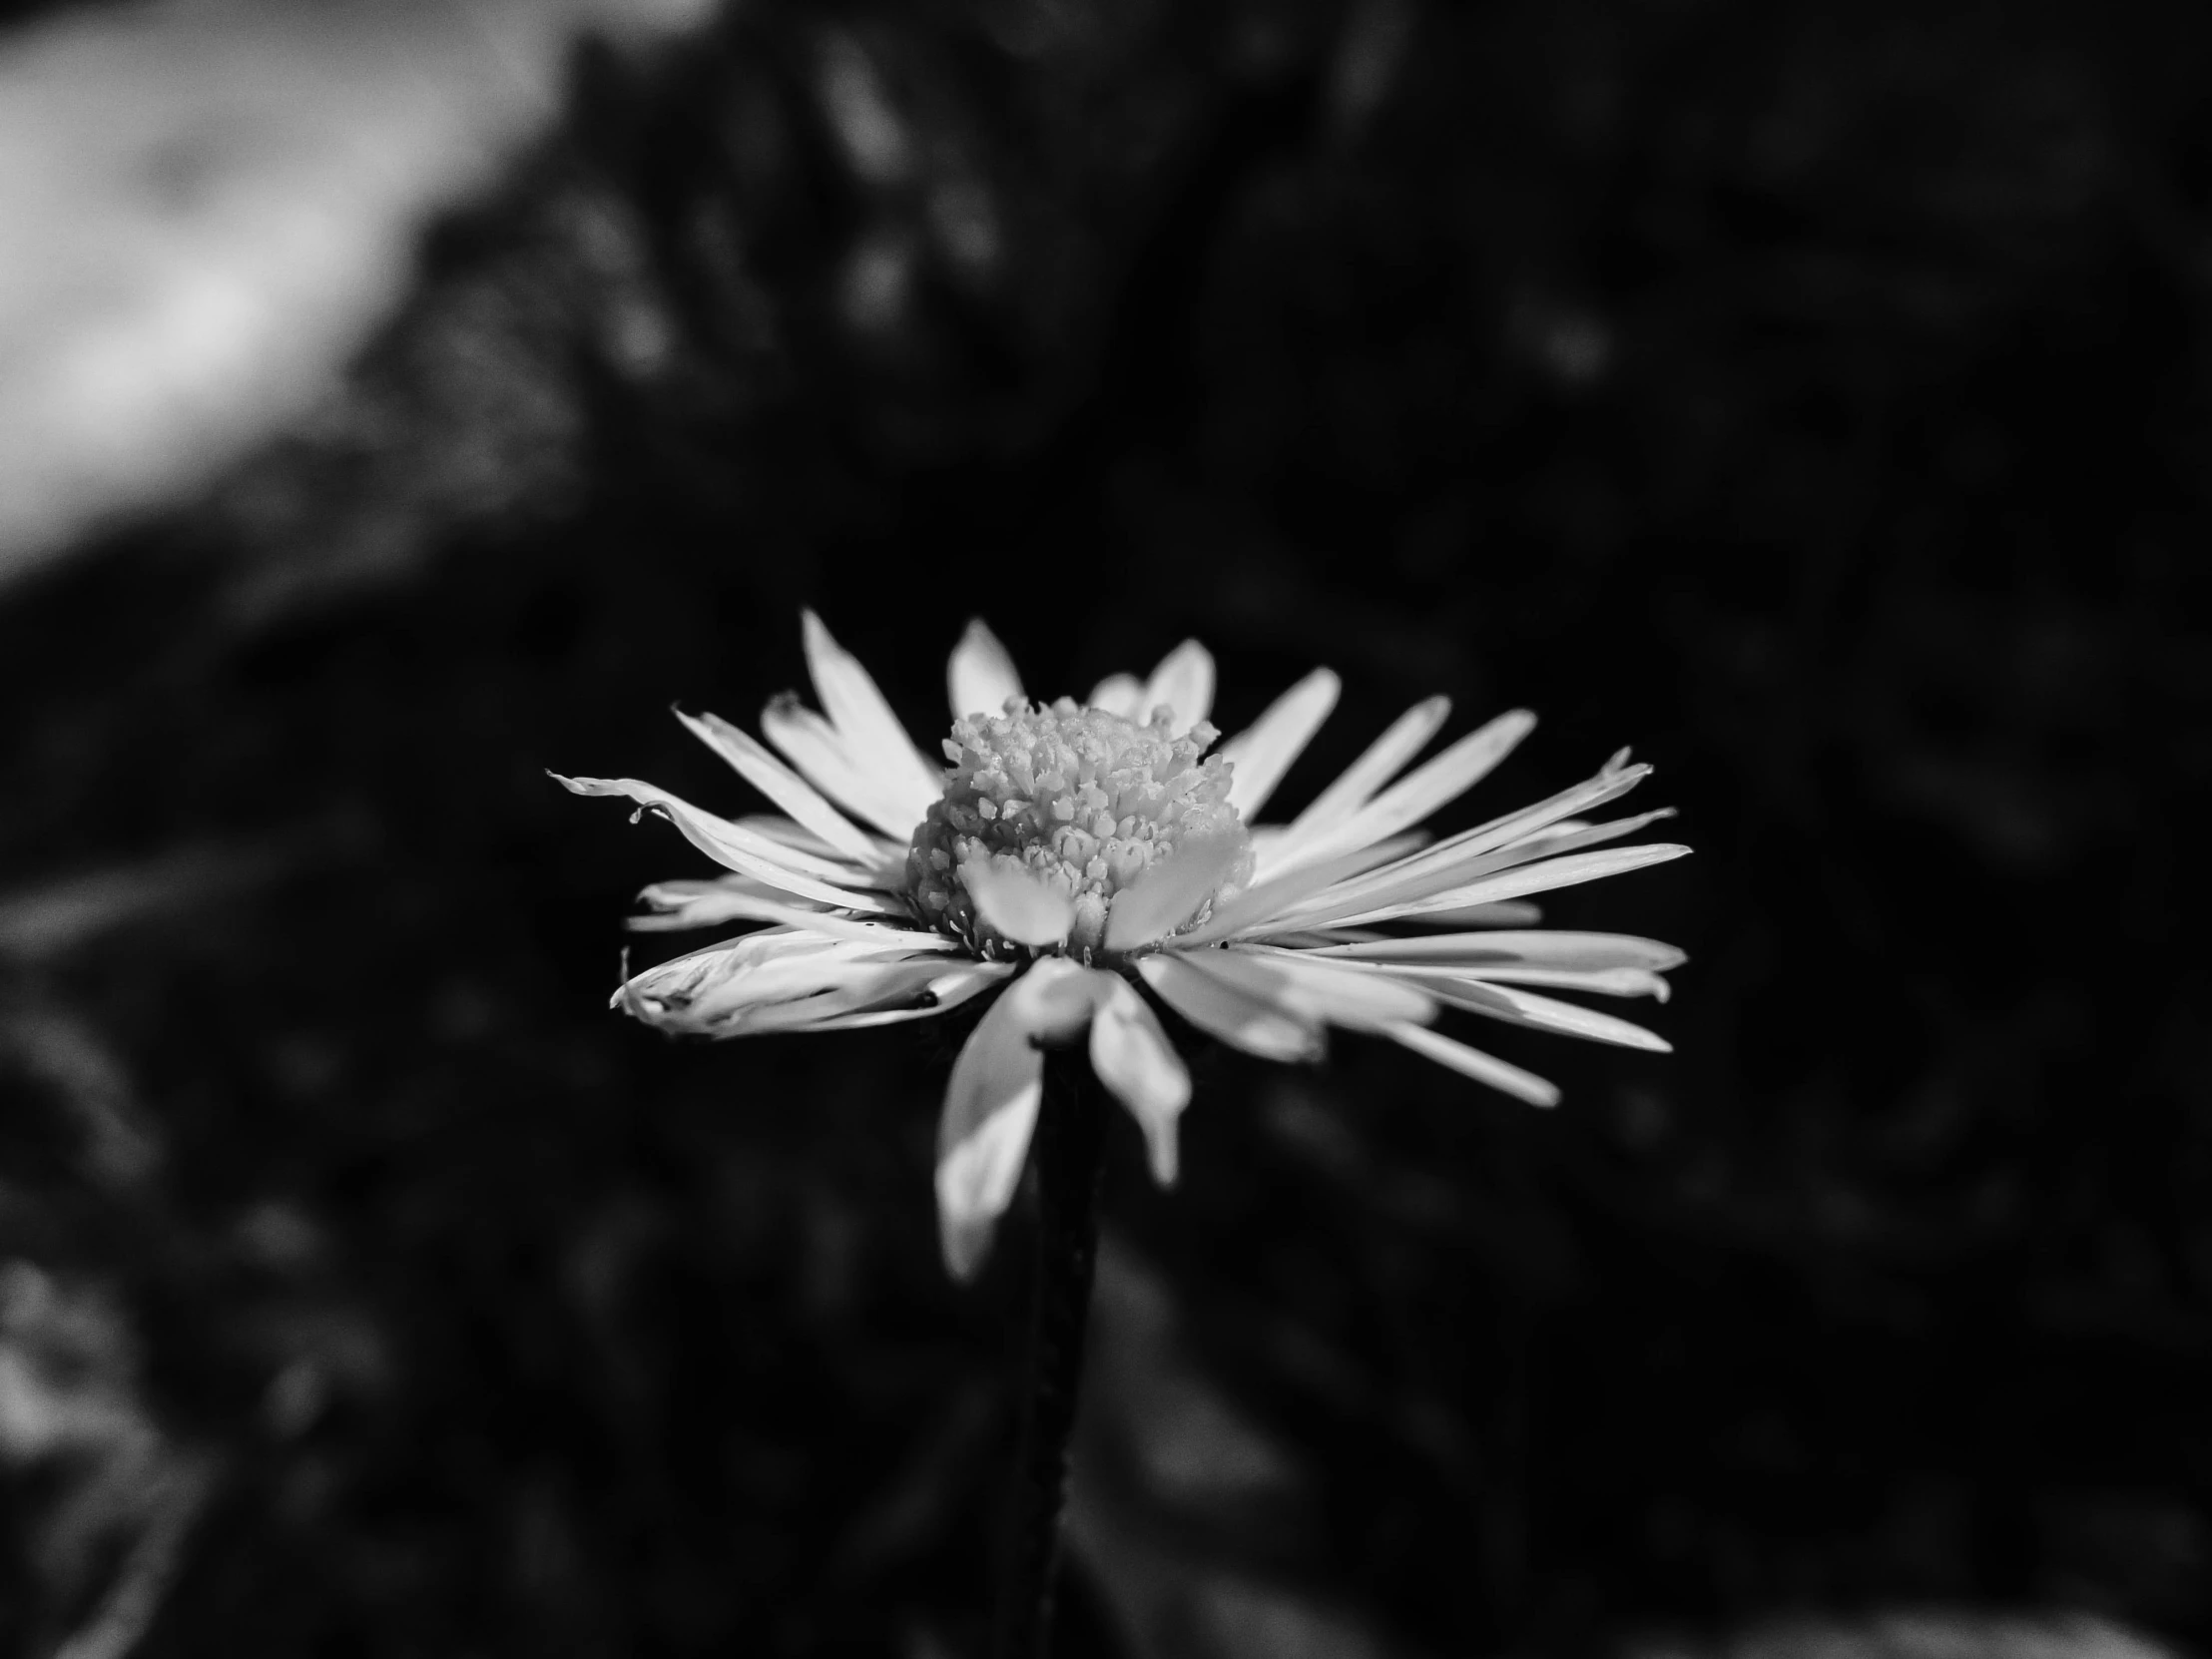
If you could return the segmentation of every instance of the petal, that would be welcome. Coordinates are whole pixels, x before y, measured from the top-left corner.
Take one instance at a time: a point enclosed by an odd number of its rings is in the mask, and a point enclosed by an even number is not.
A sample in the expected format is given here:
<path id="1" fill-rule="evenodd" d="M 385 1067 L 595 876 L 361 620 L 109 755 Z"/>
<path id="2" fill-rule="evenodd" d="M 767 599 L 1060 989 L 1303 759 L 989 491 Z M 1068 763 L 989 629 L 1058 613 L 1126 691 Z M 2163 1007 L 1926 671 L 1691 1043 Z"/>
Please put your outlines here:
<path id="1" fill-rule="evenodd" d="M 1135 968 L 1162 1000 L 1195 1026 L 1222 1041 L 1263 1058 L 1284 1061 L 1317 1061 L 1325 1051 L 1325 1039 L 1319 1022 L 1259 998 L 1190 965 L 1183 952 L 1161 952 L 1139 958 Z"/>
<path id="2" fill-rule="evenodd" d="M 1388 1027 L 1382 1033 L 1422 1056 L 1536 1106 L 1549 1107 L 1558 1103 L 1559 1091 L 1555 1085 L 1524 1070 L 1422 1026 L 1409 1024 Z"/>
<path id="3" fill-rule="evenodd" d="M 1177 1123 L 1193 1092 L 1189 1073 L 1146 1002 L 1126 980 L 1116 977 L 1091 1020 L 1090 1057 L 1094 1072 L 1131 1113 L 1145 1136 L 1151 1169 L 1159 1185 L 1174 1184 L 1178 1161 Z"/>
<path id="4" fill-rule="evenodd" d="M 1104 949 L 1117 952 L 1138 948 L 1166 936 L 1218 890 L 1245 849 L 1239 836 L 1225 833 L 1193 838 L 1168 858 L 1144 871 L 1132 884 L 1113 895 L 1103 938 Z"/>
<path id="5" fill-rule="evenodd" d="M 1162 660 L 1141 692 L 1134 720 L 1147 721 L 1158 706 L 1165 704 L 1174 711 L 1173 732 L 1180 735 L 1207 718 L 1211 711 L 1217 673 L 1212 655 L 1195 638 L 1183 641 Z"/>
<path id="6" fill-rule="evenodd" d="M 1247 993 L 1309 1018 L 1360 1029 L 1375 1029 L 1388 1022 L 1424 1023 L 1435 1016 L 1437 1000 L 1411 984 L 1346 964 L 1313 962 L 1296 952 L 1266 947 L 1235 947 L 1192 955 L 1193 966 L 1228 979 Z"/>
<path id="7" fill-rule="evenodd" d="M 824 717 L 802 706 L 795 697 L 787 693 L 768 704 L 761 717 L 763 733 L 807 779 L 845 810 L 864 819 L 893 839 L 903 841 L 920 822 L 927 808 L 910 813 L 896 788 L 888 788 L 859 761 L 844 736 Z"/>
<path id="8" fill-rule="evenodd" d="M 1480 927 L 1488 926 L 1511 927 L 1530 926 L 1542 921 L 1542 912 L 1539 906 L 1521 901 L 1500 901 L 1444 908 L 1405 918 L 1411 924 L 1423 926 Z"/>
<path id="9" fill-rule="evenodd" d="M 947 676 L 950 707 L 954 720 L 976 715 L 999 716 L 1008 700 L 1023 697 L 1023 687 L 1008 651 L 980 618 L 972 620 L 949 658 Z"/>
<path id="10" fill-rule="evenodd" d="M 1566 816 L 1625 794 L 1651 773 L 1649 766 L 1617 770 L 1609 769 L 1549 799 L 1447 837 L 1392 869 L 1383 870 L 1340 896 L 1365 899 L 1372 903 L 1394 902 L 1439 891 L 1472 880 L 1476 875 L 1568 847 L 1547 848 L 1539 837 Z M 1625 820 L 1617 833 L 1627 832 L 1647 821 Z M 1525 855 L 1503 856 L 1523 846 L 1533 849 Z M 1610 835 L 1595 835 L 1592 840 L 1615 838 Z"/>
<path id="11" fill-rule="evenodd" d="M 848 752 L 903 804 L 911 805 L 911 822 L 917 822 L 942 792 L 942 773 L 920 753 L 864 668 L 835 642 L 813 610 L 803 611 L 803 633 L 811 673 L 826 715 L 848 742 Z"/>
<path id="12" fill-rule="evenodd" d="M 1025 945 L 1042 947 L 1060 944 L 1066 939 L 1074 919 L 1074 907 L 1063 891 L 1021 866 L 976 857 L 961 864 L 959 876 L 974 903 L 980 919 L 1006 939 Z"/>
<path id="13" fill-rule="evenodd" d="M 1688 854 L 1693 849 L 1677 843 L 1653 843 L 1631 847 L 1569 854 L 1508 869 L 1426 898 L 1384 905 L 1347 915 L 1328 915 L 1328 925 L 1354 926 L 1374 922 L 1417 918 L 1424 913 L 1486 903 L 1593 880 Z M 1323 925 L 1321 918 L 1306 916 L 1306 925 Z"/>
<path id="14" fill-rule="evenodd" d="M 1387 837 L 1418 823 L 1465 792 L 1497 766 L 1535 726 L 1534 714 L 1516 709 L 1499 716 L 1459 740 L 1333 829 L 1301 839 L 1280 851 L 1274 867 L 1277 871 L 1327 858 Z"/>
<path id="15" fill-rule="evenodd" d="M 1566 930 L 1514 931 L 1501 930 L 1412 936 L 1325 947 L 1316 954 L 1372 961 L 1451 963 L 1481 969 L 1494 965 L 1522 964 L 1587 971 L 1631 967 L 1661 971 L 1675 967 L 1687 959 L 1683 951 L 1662 941 L 1616 933 Z"/>
<path id="16" fill-rule="evenodd" d="M 1426 979 L 1422 986 L 1450 1005 L 1506 1021 L 1588 1039 L 1657 1052 L 1672 1052 L 1672 1044 L 1648 1029 L 1606 1013 L 1505 985 L 1468 980 Z"/>
<path id="17" fill-rule="evenodd" d="M 1449 717 L 1450 699 L 1438 695 L 1408 709 L 1368 750 L 1293 821 L 1280 851 L 1331 829 L 1353 817 L 1384 785 L 1408 764 Z"/>
<path id="18" fill-rule="evenodd" d="M 817 791 L 777 759 L 747 733 L 711 713 L 696 718 L 678 711 L 680 722 L 789 817 L 841 855 L 871 867 L 883 862 L 883 850 L 875 840 L 852 825 Z"/>
<path id="19" fill-rule="evenodd" d="M 941 1243 L 948 1272 L 957 1280 L 970 1279 L 981 1262 L 996 1222 L 1012 1197 L 1033 1131 L 1041 1093 L 1041 1043 L 1063 1035 L 1087 1019 L 1102 989 L 1093 980 L 1105 978 L 1062 958 L 1045 958 L 1020 977 L 986 1012 L 956 1059 L 947 1088 L 939 1129 L 936 1179 Z"/>
<path id="20" fill-rule="evenodd" d="M 1237 894 L 1218 906 L 1207 922 L 1178 942 L 1185 946 L 1208 944 L 1240 933 L 1258 931 L 1349 878 L 1382 862 L 1397 858 L 1419 842 L 1417 837 L 1403 837 L 1275 876 Z"/>
<path id="21" fill-rule="evenodd" d="M 1228 799 L 1248 822 L 1260 811 L 1337 703 L 1341 687 L 1338 676 L 1327 668 L 1317 669 L 1276 700 L 1254 725 L 1222 745 L 1219 754 L 1234 765 L 1234 773 Z"/>
<path id="22" fill-rule="evenodd" d="M 880 894 L 833 885 L 845 873 L 834 866 L 704 812 L 655 787 L 635 780 L 572 779 L 550 774 L 561 785 L 577 795 L 626 798 L 669 819 L 690 841 L 719 862 L 782 890 L 839 908 L 895 914 L 897 904 Z"/>
<path id="23" fill-rule="evenodd" d="M 721 889 L 685 905 L 676 915 L 652 914 L 629 919 L 633 931 L 662 931 L 739 919 L 782 923 L 833 937 L 912 951 L 936 953 L 961 949 L 958 941 L 929 930 L 862 920 L 782 902 L 777 898 L 734 887 Z"/>
<path id="24" fill-rule="evenodd" d="M 964 961 L 949 965 L 940 959 L 932 962 L 909 962 L 876 970 L 829 994 L 761 1007 L 747 1014 L 732 1035 L 755 1035 L 776 1032 L 811 1033 L 860 1028 L 939 1015 L 1012 976 L 1013 964 Z"/>
<path id="25" fill-rule="evenodd" d="M 1107 677 L 1094 687 L 1087 700 L 1087 706 L 1100 709 L 1123 718 L 1136 718 L 1139 703 L 1144 693 L 1143 684 L 1130 674 L 1117 674 Z"/>

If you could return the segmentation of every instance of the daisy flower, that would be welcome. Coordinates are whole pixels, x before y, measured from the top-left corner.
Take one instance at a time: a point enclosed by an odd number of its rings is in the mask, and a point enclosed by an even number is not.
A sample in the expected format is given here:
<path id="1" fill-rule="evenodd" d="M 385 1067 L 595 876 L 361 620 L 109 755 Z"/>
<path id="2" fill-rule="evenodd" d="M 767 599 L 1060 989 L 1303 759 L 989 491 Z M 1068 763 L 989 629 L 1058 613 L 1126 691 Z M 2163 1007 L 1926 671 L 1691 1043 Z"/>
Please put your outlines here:
<path id="1" fill-rule="evenodd" d="M 1620 752 L 1592 778 L 1537 804 L 1436 840 L 1416 828 L 1490 772 L 1535 725 L 1527 711 L 1507 712 L 1413 765 L 1447 721 L 1449 700 L 1436 696 L 1411 708 L 1288 824 L 1253 823 L 1338 700 L 1338 676 L 1320 668 L 1283 694 L 1251 728 L 1214 750 L 1214 661 L 1195 640 L 1173 650 L 1147 679 L 1111 676 L 1082 701 L 1029 702 L 1008 652 L 979 620 L 949 657 L 950 732 L 937 765 L 917 749 L 862 666 L 807 612 L 805 648 L 822 713 L 786 693 L 763 713 L 764 743 L 713 715 L 677 717 L 779 811 L 725 820 L 639 780 L 558 779 L 572 793 L 624 798 L 665 818 L 728 873 L 648 886 L 638 929 L 766 924 L 628 977 L 613 1005 L 665 1030 L 717 1037 L 849 1029 L 933 1016 L 997 992 L 953 1064 L 940 1119 L 936 1184 L 944 1259 L 955 1278 L 971 1277 L 1018 1182 L 1040 1108 L 1042 1048 L 1086 1038 L 1091 1068 L 1140 1125 L 1155 1178 L 1172 1183 L 1190 1078 L 1151 1001 L 1230 1046 L 1276 1061 L 1318 1061 L 1331 1026 L 1375 1034 L 1524 1101 L 1553 1104 L 1553 1085 L 1434 1028 L 1440 1014 L 1458 1012 L 1652 1050 L 1669 1046 L 1649 1030 L 1546 992 L 1666 996 L 1662 973 L 1684 959 L 1674 946 L 1625 934 L 1537 929 L 1525 896 L 1673 858 L 1690 849 L 1670 843 L 1610 846 L 1671 810 L 1591 824 L 1583 816 L 1631 791 L 1651 770 Z"/>

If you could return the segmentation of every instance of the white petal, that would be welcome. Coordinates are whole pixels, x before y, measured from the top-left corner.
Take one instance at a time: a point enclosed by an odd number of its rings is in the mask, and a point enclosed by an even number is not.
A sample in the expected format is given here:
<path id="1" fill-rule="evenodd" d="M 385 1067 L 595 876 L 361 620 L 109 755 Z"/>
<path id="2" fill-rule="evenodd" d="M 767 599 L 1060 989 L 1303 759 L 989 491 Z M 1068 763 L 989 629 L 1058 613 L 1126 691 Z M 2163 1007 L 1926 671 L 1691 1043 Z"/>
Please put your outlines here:
<path id="1" fill-rule="evenodd" d="M 1181 952 L 1160 952 L 1137 959 L 1136 970 L 1173 1010 L 1202 1030 L 1235 1047 L 1264 1058 L 1282 1061 L 1320 1060 L 1326 1046 L 1319 1022 L 1255 997 L 1190 965 Z"/>
<path id="2" fill-rule="evenodd" d="M 954 720 L 975 715 L 999 716 L 1008 700 L 1023 697 L 1023 687 L 1007 649 L 980 619 L 972 619 L 948 661 L 948 695 Z"/>
<path id="3" fill-rule="evenodd" d="M 1326 947 L 1316 954 L 1374 961 L 1450 963 L 1481 969 L 1493 965 L 1524 964 L 1585 971 L 1630 967 L 1662 971 L 1679 965 L 1688 958 L 1679 948 L 1661 941 L 1619 933 L 1561 930 L 1525 931 L 1501 930 L 1423 935 Z"/>
<path id="4" fill-rule="evenodd" d="M 816 1033 L 865 1028 L 932 1017 L 945 1013 L 1011 976 L 1017 970 L 1011 962 L 965 962 L 922 987 L 929 1001 L 920 1006 L 873 1010 L 795 1021 L 782 1028 L 797 1033 Z"/>
<path id="5" fill-rule="evenodd" d="M 840 649 L 812 610 L 802 613 L 806 652 L 816 689 L 829 719 L 847 740 L 848 752 L 902 805 L 909 808 L 908 824 L 917 823 L 942 790 L 942 774 L 921 755 L 870 677 L 854 657 Z"/>
<path id="6" fill-rule="evenodd" d="M 1419 1054 L 1472 1078 L 1539 1107 L 1556 1106 L 1560 1091 L 1548 1081 L 1425 1027 L 1408 1024 L 1386 1028 L 1384 1034 Z"/>
<path id="7" fill-rule="evenodd" d="M 810 999 L 816 1013 L 844 1011 L 863 1006 L 905 1001 L 948 970 L 943 956 L 833 937 L 810 930 L 776 927 L 686 954 L 634 975 L 615 993 L 614 1004 L 663 1027 L 715 1035 L 735 1035 L 758 1010 Z"/>
<path id="8" fill-rule="evenodd" d="M 1138 948 L 1163 937 L 1192 915 L 1221 884 L 1244 851 L 1238 837 L 1228 833 L 1194 838 L 1113 896 L 1103 939 L 1105 949 L 1118 952 Z"/>
<path id="9" fill-rule="evenodd" d="M 1387 862 L 1419 844 L 1418 837 L 1403 837 L 1263 880 L 1219 905 L 1206 923 L 1179 942 L 1186 946 L 1206 944 L 1244 932 L 1263 930 L 1270 922 L 1379 862 Z"/>
<path id="10" fill-rule="evenodd" d="M 1043 958 L 988 1009 L 959 1054 L 949 1079 L 939 1129 L 936 1179 L 941 1243 L 948 1272 L 961 1281 L 972 1277 L 1018 1181 L 1036 1119 L 1041 1092 L 1041 1042 L 1066 1034 L 1071 1021 L 1079 1026 L 1101 993 L 1089 971 L 1062 958 Z"/>
<path id="11" fill-rule="evenodd" d="M 577 795 L 626 798 L 669 819 L 691 842 L 721 863 L 788 892 L 841 908 L 882 913 L 896 913 L 895 902 L 877 893 L 846 888 L 808 870 L 821 870 L 833 879 L 842 871 L 699 810 L 658 788 L 635 780 L 571 779 L 548 775 Z"/>
<path id="12" fill-rule="evenodd" d="M 977 857 L 962 864 L 959 873 L 982 921 L 1008 940 L 1025 945 L 1050 946 L 1065 941 L 1074 919 L 1074 907 L 1065 893 L 1021 867 Z"/>
<path id="13" fill-rule="evenodd" d="M 882 850 L 874 839 L 853 826 L 818 792 L 744 731 L 710 713 L 696 718 L 678 711 L 679 720 L 776 806 L 835 851 L 868 867 L 882 862 Z"/>
<path id="14" fill-rule="evenodd" d="M 1430 897 L 1328 918 L 1328 925 L 1354 926 L 1374 922 L 1416 918 L 1426 912 L 1452 909 L 1580 883 L 1686 855 L 1692 848 L 1677 843 L 1654 843 L 1624 848 L 1570 854 L 1509 869 Z M 1308 925 L 1321 925 L 1317 918 L 1306 918 Z"/>
<path id="15" fill-rule="evenodd" d="M 1536 724 L 1533 714 L 1517 709 L 1496 718 L 1461 739 L 1384 792 L 1333 830 L 1301 839 L 1278 854 L 1276 871 L 1318 861 L 1387 837 L 1421 821 L 1469 789 L 1498 765 Z"/>
<path id="16" fill-rule="evenodd" d="M 1213 701 L 1216 673 L 1213 657 L 1196 639 L 1185 640 L 1162 660 L 1141 692 L 1134 720 L 1147 721 L 1158 706 L 1164 703 L 1174 711 L 1173 732 L 1178 736 L 1209 716 Z"/>
<path id="17" fill-rule="evenodd" d="M 1086 702 L 1087 707 L 1096 708 L 1123 718 L 1136 718 L 1139 703 L 1145 688 L 1133 675 L 1115 673 L 1094 686 Z"/>
<path id="18" fill-rule="evenodd" d="M 1277 699 L 1253 726 L 1224 743 L 1218 753 L 1234 765 L 1233 778 L 1228 799 L 1248 824 L 1263 807 L 1335 706 L 1341 689 L 1338 676 L 1326 668 L 1317 669 Z"/>
<path id="19" fill-rule="evenodd" d="M 1367 751 L 1294 820 L 1276 852 L 1280 854 L 1350 819 L 1410 762 L 1449 717 L 1450 699 L 1439 696 L 1425 700 L 1400 716 Z"/>
<path id="20" fill-rule="evenodd" d="M 1532 926 L 1543 920 L 1540 906 L 1517 900 L 1459 906 L 1424 912 L 1417 916 L 1406 918 L 1410 923 L 1422 926 L 1481 927 L 1489 926 L 1512 927 Z"/>
<path id="21" fill-rule="evenodd" d="M 956 940 L 931 931 L 861 920 L 827 911 L 810 909 L 737 888 L 723 888 L 684 905 L 675 915 L 651 914 L 630 918 L 632 931 L 658 931 L 738 920 L 770 921 L 805 928 L 825 935 L 914 951 L 938 953 L 961 949 Z"/>
<path id="22" fill-rule="evenodd" d="M 905 841 L 927 811 L 909 811 L 896 788 L 888 788 L 858 760 L 843 735 L 824 717 L 804 707 L 788 693 L 770 702 L 761 717 L 763 733 L 811 783 L 847 811 L 864 819 L 893 839 Z"/>
<path id="23" fill-rule="evenodd" d="M 1626 792 L 1651 772 L 1647 767 L 1600 775 L 1543 802 L 1445 838 L 1413 857 L 1355 882 L 1303 909 L 1301 920 L 1323 913 L 1350 914 L 1430 896 L 1466 884 L 1482 875 L 1546 854 L 1542 833 L 1561 815 Z"/>
<path id="24" fill-rule="evenodd" d="M 1297 952 L 1263 947 L 1233 946 L 1223 950 L 1193 953 L 1188 959 L 1204 971 L 1223 976 L 1249 994 L 1308 1017 L 1360 1029 L 1373 1029 L 1394 1022 L 1424 1023 L 1435 1015 L 1437 1000 L 1413 985 L 1350 965 L 1310 961 Z"/>
<path id="25" fill-rule="evenodd" d="M 1453 1006 L 1519 1024 L 1589 1039 L 1658 1052 L 1672 1052 L 1672 1045 L 1655 1033 L 1615 1016 L 1506 985 L 1468 980 L 1426 979 L 1422 984 L 1441 1000 Z"/>
<path id="26" fill-rule="evenodd" d="M 1090 1029 L 1090 1059 L 1097 1076 L 1131 1113 L 1144 1133 L 1153 1176 L 1163 1187 L 1176 1181 L 1178 1157 L 1177 1123 L 1192 1094 L 1190 1075 L 1147 1004 L 1127 981 L 1117 978 L 1095 1012 Z"/>

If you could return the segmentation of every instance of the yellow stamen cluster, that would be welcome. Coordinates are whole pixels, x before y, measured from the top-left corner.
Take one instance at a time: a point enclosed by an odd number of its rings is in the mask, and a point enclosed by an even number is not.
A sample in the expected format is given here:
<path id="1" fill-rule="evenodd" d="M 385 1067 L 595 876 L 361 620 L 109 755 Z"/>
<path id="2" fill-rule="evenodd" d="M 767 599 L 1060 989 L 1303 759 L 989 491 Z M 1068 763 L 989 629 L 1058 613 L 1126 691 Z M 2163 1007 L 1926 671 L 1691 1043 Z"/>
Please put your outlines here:
<path id="1" fill-rule="evenodd" d="M 907 895 L 920 919 L 989 956 L 1012 949 L 977 914 L 962 874 L 981 860 L 995 866 L 1015 866 L 1067 896 L 1075 913 L 1065 952 L 1082 957 L 1100 950 L 1113 896 L 1189 839 L 1229 834 L 1247 840 L 1236 808 L 1227 801 L 1232 763 L 1201 756 L 1219 734 L 1203 721 L 1182 736 L 1170 736 L 1174 718 L 1163 705 L 1144 726 L 1065 698 L 1043 709 L 1013 698 L 1002 715 L 960 719 L 942 749 L 952 764 L 942 796 L 914 832 L 907 857 Z M 1215 896 L 1239 889 L 1251 878 L 1249 845 Z M 1183 925 L 1195 926 L 1210 914 L 1210 901 Z"/>

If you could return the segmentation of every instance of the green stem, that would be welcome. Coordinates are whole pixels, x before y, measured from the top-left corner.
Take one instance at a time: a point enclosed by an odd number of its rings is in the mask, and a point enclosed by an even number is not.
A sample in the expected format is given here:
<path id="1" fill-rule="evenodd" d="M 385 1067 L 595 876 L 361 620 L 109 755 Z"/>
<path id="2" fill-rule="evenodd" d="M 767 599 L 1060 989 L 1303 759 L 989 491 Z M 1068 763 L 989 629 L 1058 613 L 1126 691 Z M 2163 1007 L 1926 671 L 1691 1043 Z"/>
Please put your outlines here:
<path id="1" fill-rule="evenodd" d="M 1008 1572 L 1001 1591 L 993 1650 L 996 1659 L 1047 1659 L 1068 1469 L 1068 1448 L 1074 1424 L 1096 1252 L 1104 1111 L 1103 1092 L 1081 1047 L 1047 1054 L 1046 1091 L 1034 1145 L 1038 1220 Z"/>

